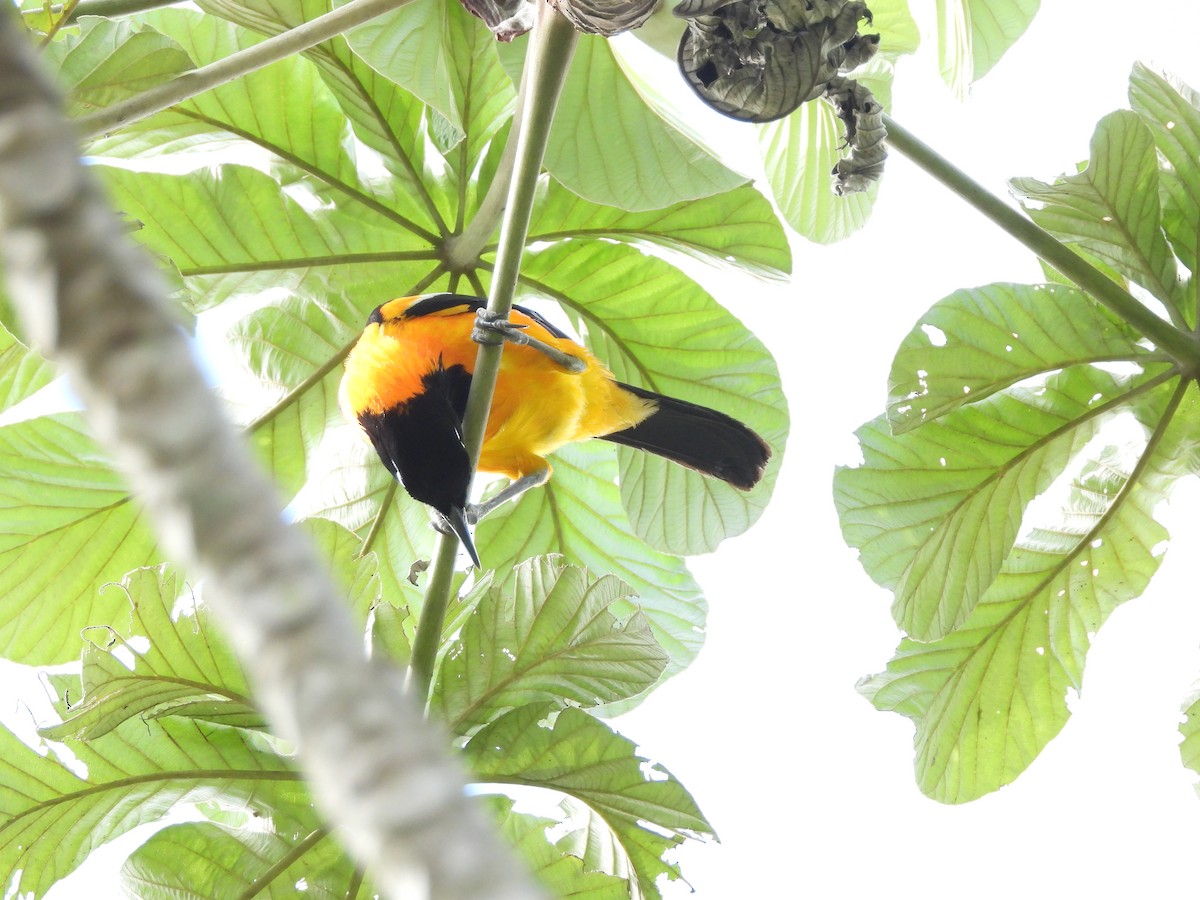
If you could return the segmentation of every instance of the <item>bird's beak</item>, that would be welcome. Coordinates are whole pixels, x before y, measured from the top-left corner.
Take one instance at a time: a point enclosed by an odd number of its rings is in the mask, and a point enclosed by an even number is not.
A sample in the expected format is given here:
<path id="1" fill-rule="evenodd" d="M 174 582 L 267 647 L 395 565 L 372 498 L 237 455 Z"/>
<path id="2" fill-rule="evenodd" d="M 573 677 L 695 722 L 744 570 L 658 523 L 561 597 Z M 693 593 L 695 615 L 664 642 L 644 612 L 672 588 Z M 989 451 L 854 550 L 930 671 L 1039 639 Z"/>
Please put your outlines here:
<path id="1" fill-rule="evenodd" d="M 476 568 L 482 569 L 482 565 L 473 541 L 463 510 L 453 506 L 445 517 L 449 525 L 468 553 Z"/>

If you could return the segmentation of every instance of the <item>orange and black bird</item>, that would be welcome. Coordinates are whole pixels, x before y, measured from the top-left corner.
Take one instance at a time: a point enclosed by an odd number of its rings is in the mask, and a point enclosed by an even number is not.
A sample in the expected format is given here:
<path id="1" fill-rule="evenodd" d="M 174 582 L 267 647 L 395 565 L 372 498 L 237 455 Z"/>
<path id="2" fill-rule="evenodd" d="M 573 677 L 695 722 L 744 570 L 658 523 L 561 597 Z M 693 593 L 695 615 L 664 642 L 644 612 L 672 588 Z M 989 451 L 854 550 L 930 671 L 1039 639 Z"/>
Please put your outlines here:
<path id="1" fill-rule="evenodd" d="M 345 416 L 361 425 L 385 465 L 413 498 L 432 507 L 462 542 L 477 567 L 481 565 L 468 527 L 501 504 L 551 477 L 546 455 L 568 443 L 595 437 L 647 451 L 747 490 L 758 483 L 771 452 L 766 443 L 742 423 L 717 411 L 618 382 L 595 356 L 535 312 L 516 305 L 508 321 L 492 319 L 482 298 L 442 293 L 393 299 L 370 313 L 364 332 L 348 356 L 339 398 Z M 494 497 L 478 506 L 467 502 L 472 470 L 460 433 L 479 342 L 498 338 L 513 344 L 503 353 L 478 469 L 507 476 L 512 483 Z"/>

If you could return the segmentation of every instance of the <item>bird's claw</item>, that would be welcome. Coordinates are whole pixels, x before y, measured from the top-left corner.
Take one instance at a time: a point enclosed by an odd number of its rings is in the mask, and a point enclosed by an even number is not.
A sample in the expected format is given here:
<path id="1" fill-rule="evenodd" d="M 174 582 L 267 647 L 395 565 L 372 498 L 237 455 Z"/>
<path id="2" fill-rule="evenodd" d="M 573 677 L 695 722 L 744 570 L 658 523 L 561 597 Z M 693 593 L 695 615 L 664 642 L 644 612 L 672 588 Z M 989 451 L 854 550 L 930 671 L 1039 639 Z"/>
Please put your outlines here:
<path id="1" fill-rule="evenodd" d="M 508 320 L 507 315 L 494 312 L 485 308 L 477 310 L 475 325 L 470 336 L 476 343 L 496 345 L 506 341 L 517 344 L 528 344 L 530 339 L 523 331 L 526 326 Z"/>

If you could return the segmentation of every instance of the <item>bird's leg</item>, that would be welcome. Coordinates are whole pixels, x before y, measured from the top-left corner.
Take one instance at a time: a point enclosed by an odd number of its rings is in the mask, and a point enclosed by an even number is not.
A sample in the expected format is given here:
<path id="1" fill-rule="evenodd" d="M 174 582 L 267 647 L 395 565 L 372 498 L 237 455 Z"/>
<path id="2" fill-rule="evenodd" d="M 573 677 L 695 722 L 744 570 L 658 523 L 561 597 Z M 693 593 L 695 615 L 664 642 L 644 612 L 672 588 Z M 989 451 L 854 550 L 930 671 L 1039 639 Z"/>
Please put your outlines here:
<path id="1" fill-rule="evenodd" d="M 474 342 L 488 344 L 498 344 L 504 341 L 520 345 L 528 346 L 542 353 L 568 372 L 582 373 L 587 367 L 585 360 L 561 350 L 525 333 L 524 326 L 509 321 L 506 316 L 495 313 L 485 308 L 480 308 L 477 313 L 475 325 L 471 335 Z"/>
<path id="2" fill-rule="evenodd" d="M 543 484 L 550 478 L 551 470 L 547 465 L 545 468 L 526 474 L 512 482 L 494 496 L 479 504 L 468 504 L 465 514 L 468 523 L 473 525 L 502 505 L 510 500 L 514 499 L 530 489 Z"/>

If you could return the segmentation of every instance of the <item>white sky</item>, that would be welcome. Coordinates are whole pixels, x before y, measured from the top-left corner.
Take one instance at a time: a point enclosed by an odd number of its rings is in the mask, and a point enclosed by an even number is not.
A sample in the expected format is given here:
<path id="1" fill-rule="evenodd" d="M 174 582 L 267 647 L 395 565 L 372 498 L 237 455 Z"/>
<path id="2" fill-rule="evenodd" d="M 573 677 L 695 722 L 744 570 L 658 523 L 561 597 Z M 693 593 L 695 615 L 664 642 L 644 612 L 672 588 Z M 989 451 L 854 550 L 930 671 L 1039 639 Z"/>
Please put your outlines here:
<path id="1" fill-rule="evenodd" d="M 876 712 L 852 687 L 859 677 L 882 670 L 899 639 L 888 613 L 891 597 L 871 582 L 840 538 L 831 496 L 832 467 L 855 459 L 852 429 L 882 411 L 891 358 L 898 343 L 928 306 L 954 289 L 1001 281 L 1039 282 L 1041 272 L 1030 254 L 896 153 L 892 153 L 873 220 L 862 233 L 830 249 L 796 244 L 793 284 L 720 296 L 769 345 L 780 363 L 793 421 L 788 454 L 772 505 L 754 530 L 691 564 L 711 603 L 707 644 L 697 662 L 617 724 L 689 787 L 721 837 L 722 844 L 687 848 L 678 856 L 699 900 L 754 897 L 890 898 L 1155 897 L 1195 888 L 1194 859 L 1200 840 L 1200 804 L 1178 756 L 1179 705 L 1200 675 L 1200 604 L 1196 604 L 1196 512 L 1200 491 L 1180 490 L 1164 514 L 1176 542 L 1146 595 L 1119 608 L 1100 631 L 1089 655 L 1083 693 L 1063 731 L 1015 784 L 971 804 L 951 808 L 926 799 L 913 783 L 912 725 L 899 715 Z M 1126 84 L 1134 60 L 1150 61 L 1200 87 L 1200 62 L 1193 43 L 1200 30 L 1200 10 L 1190 2 L 1046 2 L 1025 36 L 960 106 L 939 81 L 932 40 L 899 67 L 892 116 L 997 194 L 1006 195 L 1005 179 L 1024 174 L 1048 180 L 1084 159 L 1095 121 L 1126 103 Z"/>
<path id="2" fill-rule="evenodd" d="M 840 538 L 831 497 L 832 467 L 855 458 L 852 430 L 882 410 L 890 358 L 900 340 L 928 306 L 954 289 L 1004 280 L 1037 282 L 1041 273 L 1029 254 L 898 155 L 892 154 L 874 218 L 864 232 L 830 249 L 796 244 L 794 283 L 748 291 L 743 281 L 720 297 L 771 347 L 780 364 L 793 418 L 792 438 L 773 504 L 753 531 L 691 564 L 711 603 L 708 643 L 697 662 L 616 725 L 688 785 L 720 835 L 722 844 L 689 847 L 678 856 L 699 900 L 804 897 L 976 898 L 1167 895 L 1194 884 L 1192 861 L 1200 841 L 1200 804 L 1177 757 L 1179 704 L 1200 674 L 1200 604 L 1194 603 L 1197 553 L 1172 549 L 1148 593 L 1118 610 L 1099 634 L 1089 656 L 1083 695 L 1065 729 L 1015 784 L 973 804 L 947 808 L 923 797 L 914 785 L 909 720 L 875 710 L 853 690 L 857 678 L 883 669 L 899 637 L 888 615 L 890 597 L 868 579 Z M 1011 175 L 1053 178 L 1084 157 L 1095 120 L 1125 103 L 1126 80 L 1134 59 L 1155 62 L 1200 87 L 1195 37 L 1200 31 L 1200 8 L 1183 0 L 1133 3 L 1046 1 L 1028 33 L 960 106 L 938 80 L 932 42 L 900 66 L 892 116 L 997 193 Z M 112 857 L 87 866 L 49 893 L 52 899 L 98 896 L 96 884 L 113 884 Z M 1198 492 L 1192 489 L 1165 512 L 1179 546 L 1195 545 Z M 734 126 L 713 114 L 710 123 L 727 131 Z"/>

